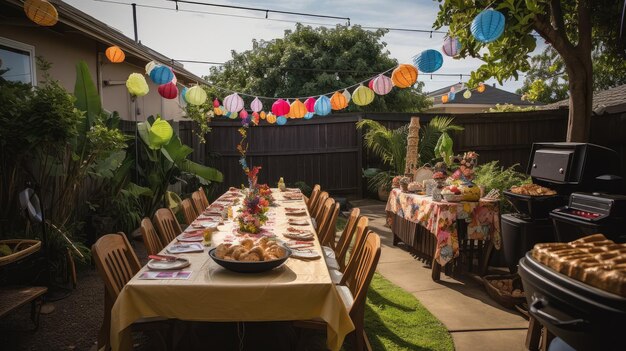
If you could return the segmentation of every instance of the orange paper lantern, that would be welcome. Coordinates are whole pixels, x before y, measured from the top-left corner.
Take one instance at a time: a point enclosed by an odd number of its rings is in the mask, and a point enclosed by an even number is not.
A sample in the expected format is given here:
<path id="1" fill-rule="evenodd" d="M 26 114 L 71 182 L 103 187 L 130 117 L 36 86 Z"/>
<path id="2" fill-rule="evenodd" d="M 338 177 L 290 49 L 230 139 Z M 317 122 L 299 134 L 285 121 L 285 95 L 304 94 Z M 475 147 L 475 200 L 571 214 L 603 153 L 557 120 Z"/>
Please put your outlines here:
<path id="1" fill-rule="evenodd" d="M 448 102 L 449 100 L 449 99 L 448 95 L 443 95 L 441 98 L 442 103 L 444 104 Z"/>
<path id="2" fill-rule="evenodd" d="M 400 88 L 406 88 L 412 86 L 417 80 L 418 72 L 414 65 L 406 64 L 400 64 L 393 72 L 391 77 L 392 83 L 396 86 Z"/>
<path id="3" fill-rule="evenodd" d="M 484 92 L 486 88 L 485 89 L 485 85 L 483 83 L 479 83 L 479 84 L 476 90 L 478 91 L 476 92 L 482 93 Z"/>
<path id="4" fill-rule="evenodd" d="M 261 111 L 260 114 L 260 118 L 264 120 L 265 118 L 266 120 L 266 113 L 263 111 Z"/>
<path id="5" fill-rule="evenodd" d="M 266 117 L 266 121 L 271 124 L 273 124 L 275 123 L 277 118 L 276 117 L 274 114 L 270 113 L 268 113 Z"/>
<path id="6" fill-rule="evenodd" d="M 302 102 L 298 99 L 296 99 L 290 106 L 290 111 L 288 115 L 287 116 L 291 118 L 303 118 L 306 113 L 308 112 L 303 102 Z"/>
<path id="7" fill-rule="evenodd" d="M 125 55 L 123 51 L 119 47 L 114 45 L 106 49 L 105 54 L 108 59 L 113 63 L 120 63 L 124 61 L 125 59 Z"/>
<path id="8" fill-rule="evenodd" d="M 338 91 L 336 91 L 332 96 L 330 100 L 332 110 L 340 110 L 345 108 L 348 104 L 346 97 Z"/>
<path id="9" fill-rule="evenodd" d="M 55 25 L 58 21 L 58 13 L 56 9 L 52 4 L 45 0 L 26 0 L 24 4 L 24 10 L 28 18 L 37 24 L 43 26 L 51 26 Z"/>

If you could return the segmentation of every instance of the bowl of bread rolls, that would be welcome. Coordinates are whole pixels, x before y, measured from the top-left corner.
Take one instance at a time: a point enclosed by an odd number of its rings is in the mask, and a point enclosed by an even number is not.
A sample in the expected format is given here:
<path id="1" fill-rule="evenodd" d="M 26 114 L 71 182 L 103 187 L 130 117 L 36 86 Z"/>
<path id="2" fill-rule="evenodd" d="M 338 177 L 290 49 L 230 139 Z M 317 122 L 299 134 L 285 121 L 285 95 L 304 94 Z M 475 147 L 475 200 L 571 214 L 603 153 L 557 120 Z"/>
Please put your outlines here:
<path id="1" fill-rule="evenodd" d="M 252 238 L 245 238 L 237 242 L 227 243 L 223 243 L 208 251 L 210 256 L 218 265 L 235 272 L 244 273 L 256 273 L 268 271 L 280 266 L 288 259 L 291 254 L 291 250 L 275 241 L 265 237 L 255 240 Z"/>

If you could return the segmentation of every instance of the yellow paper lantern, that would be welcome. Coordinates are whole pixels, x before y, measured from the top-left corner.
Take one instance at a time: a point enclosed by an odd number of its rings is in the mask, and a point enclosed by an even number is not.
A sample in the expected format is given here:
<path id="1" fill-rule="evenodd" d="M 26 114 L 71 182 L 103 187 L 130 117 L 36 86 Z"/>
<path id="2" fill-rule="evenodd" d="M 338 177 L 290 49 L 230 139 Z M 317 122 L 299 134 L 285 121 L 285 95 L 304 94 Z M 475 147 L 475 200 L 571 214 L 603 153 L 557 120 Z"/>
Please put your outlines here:
<path id="1" fill-rule="evenodd" d="M 341 93 L 337 90 L 332 96 L 330 100 L 332 110 L 340 110 L 345 108 L 348 104 L 346 97 Z"/>
<path id="2" fill-rule="evenodd" d="M 356 105 L 360 106 L 364 106 L 370 104 L 373 100 L 375 95 L 373 90 L 365 86 L 361 85 L 354 90 L 352 94 L 352 100 Z"/>
<path id="3" fill-rule="evenodd" d="M 289 111 L 288 117 L 293 118 L 303 118 L 306 113 L 308 112 L 303 102 L 302 102 L 298 99 L 296 99 L 290 106 L 290 113 Z"/>
<path id="4" fill-rule="evenodd" d="M 55 25 L 58 21 L 58 13 L 56 9 L 52 4 L 45 0 L 26 0 L 24 4 L 24 10 L 28 18 L 37 24 L 43 26 L 51 26 Z"/>
<path id="5" fill-rule="evenodd" d="M 105 54 L 108 59 L 113 63 L 120 63 L 124 61 L 125 59 L 125 55 L 123 51 L 119 47 L 114 45 L 106 49 Z"/>
<path id="6" fill-rule="evenodd" d="M 264 120 L 266 119 L 266 113 L 263 111 L 261 111 L 260 114 L 260 118 Z"/>
<path id="7" fill-rule="evenodd" d="M 406 88 L 412 86 L 417 80 L 418 72 L 414 65 L 406 64 L 400 64 L 393 72 L 391 77 L 392 83 L 396 86 L 400 88 Z"/>
<path id="8" fill-rule="evenodd" d="M 482 93 L 484 92 L 486 88 L 484 84 L 485 83 L 479 83 L 479 84 L 476 90 L 478 91 L 476 92 Z"/>
<path id="9" fill-rule="evenodd" d="M 202 87 L 201 87 L 197 85 L 188 89 L 186 95 L 185 93 L 185 98 L 188 103 L 194 105 L 202 105 L 207 99 L 207 94 Z"/>
<path id="10" fill-rule="evenodd" d="M 277 118 L 276 117 L 274 114 L 270 113 L 268 113 L 266 117 L 267 122 L 271 124 L 273 124 L 275 123 Z"/>
<path id="11" fill-rule="evenodd" d="M 441 102 L 444 104 L 448 102 L 449 100 L 449 99 L 448 95 L 443 95 L 441 98 Z"/>
<path id="12" fill-rule="evenodd" d="M 223 114 L 221 109 L 218 107 L 214 107 L 214 115 L 217 116 L 221 116 Z"/>
<path id="13" fill-rule="evenodd" d="M 138 73 L 131 73 L 128 78 L 126 82 L 126 86 L 128 90 L 131 95 L 139 97 L 144 96 L 149 93 L 149 87 L 144 76 Z"/>

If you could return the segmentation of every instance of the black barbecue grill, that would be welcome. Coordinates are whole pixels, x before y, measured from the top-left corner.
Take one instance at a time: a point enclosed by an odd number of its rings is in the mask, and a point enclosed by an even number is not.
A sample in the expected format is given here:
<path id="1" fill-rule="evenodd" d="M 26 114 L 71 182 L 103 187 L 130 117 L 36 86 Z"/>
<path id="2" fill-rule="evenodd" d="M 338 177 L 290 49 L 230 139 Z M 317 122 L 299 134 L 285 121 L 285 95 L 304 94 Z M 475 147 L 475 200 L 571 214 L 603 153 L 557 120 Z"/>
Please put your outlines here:
<path id="1" fill-rule="evenodd" d="M 620 191 L 622 186 L 619 170 L 619 156 L 615 151 L 598 145 L 582 143 L 558 143 L 537 143 L 533 144 L 527 170 L 531 177 L 533 183 L 555 190 L 558 194 L 550 196 L 532 196 L 516 194 L 509 191 L 503 192 L 504 196 L 519 213 L 513 214 L 505 214 L 501 216 L 502 224 L 502 237 L 505 259 L 510 270 L 514 271 L 520 258 L 537 243 L 557 241 L 550 217 L 551 211 L 568 203 L 569 197 L 573 192 L 603 192 L 616 193 Z"/>

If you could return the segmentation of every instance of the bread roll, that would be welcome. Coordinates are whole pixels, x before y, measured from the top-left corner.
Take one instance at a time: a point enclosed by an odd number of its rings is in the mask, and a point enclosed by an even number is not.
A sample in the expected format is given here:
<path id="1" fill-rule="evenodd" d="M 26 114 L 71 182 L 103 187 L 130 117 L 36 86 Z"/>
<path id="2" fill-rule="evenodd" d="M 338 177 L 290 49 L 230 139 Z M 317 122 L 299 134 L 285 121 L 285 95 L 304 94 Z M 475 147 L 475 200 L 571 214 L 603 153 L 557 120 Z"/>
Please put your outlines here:
<path id="1" fill-rule="evenodd" d="M 594 234 L 576 240 L 570 243 L 573 243 L 571 244 L 578 243 L 586 243 L 591 242 L 606 241 L 606 237 L 602 234 Z"/>
<path id="2" fill-rule="evenodd" d="M 601 282 L 596 286 L 603 290 L 611 292 L 617 294 L 621 296 L 626 296 L 626 269 L 621 269 L 619 270 L 614 270 L 606 273 L 603 278 Z"/>

